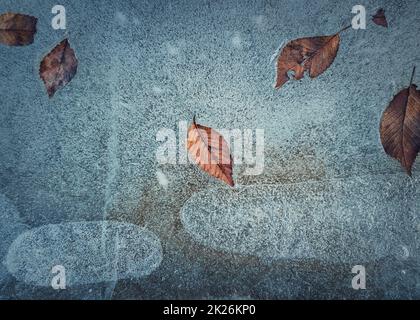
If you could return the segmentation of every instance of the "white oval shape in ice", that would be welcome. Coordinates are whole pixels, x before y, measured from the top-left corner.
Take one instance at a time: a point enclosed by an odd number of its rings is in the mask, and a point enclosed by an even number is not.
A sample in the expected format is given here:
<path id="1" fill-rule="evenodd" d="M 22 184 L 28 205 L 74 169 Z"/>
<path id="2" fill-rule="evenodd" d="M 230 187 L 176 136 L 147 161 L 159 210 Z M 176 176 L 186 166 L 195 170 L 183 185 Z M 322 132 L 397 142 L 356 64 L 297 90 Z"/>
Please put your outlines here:
<path id="1" fill-rule="evenodd" d="M 410 178 L 399 175 L 379 175 L 282 185 L 246 186 L 231 189 L 222 187 L 197 193 L 188 200 L 181 212 L 181 217 L 184 228 L 197 242 L 217 250 L 260 257 L 268 262 L 278 259 L 312 259 L 336 263 L 345 262 L 362 263 L 392 254 L 392 248 L 403 242 L 403 238 L 409 236 L 405 230 L 409 230 L 412 218 L 409 214 L 420 199 Z"/>
<path id="2" fill-rule="evenodd" d="M 50 286 L 54 276 L 51 272 L 52 268 L 57 265 L 65 267 L 66 286 L 115 281 L 119 279 L 138 278 L 148 275 L 158 267 L 162 260 L 162 250 L 160 241 L 154 233 L 135 225 L 126 223 L 100 221 L 102 222 L 80 222 L 49 225 L 30 230 L 20 235 L 12 244 L 6 257 L 6 265 L 10 273 L 14 275 L 17 279 L 26 283 L 41 286 Z"/>
<path id="3" fill-rule="evenodd" d="M 27 225 L 23 223 L 16 208 L 10 200 L 2 194 L 0 194 L 0 233 L 1 237 L 0 244 L 0 284 L 6 276 L 7 272 L 4 266 L 3 267 L 4 258 L 11 244 L 19 234 L 28 229 Z"/>

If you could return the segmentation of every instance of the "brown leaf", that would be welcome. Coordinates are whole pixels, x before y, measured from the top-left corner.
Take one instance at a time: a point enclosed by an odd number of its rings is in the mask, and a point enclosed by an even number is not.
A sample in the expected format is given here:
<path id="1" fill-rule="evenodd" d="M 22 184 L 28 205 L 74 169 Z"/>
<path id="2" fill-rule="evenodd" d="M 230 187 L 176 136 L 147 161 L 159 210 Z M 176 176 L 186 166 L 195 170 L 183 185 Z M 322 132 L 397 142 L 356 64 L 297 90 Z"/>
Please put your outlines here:
<path id="1" fill-rule="evenodd" d="M 417 155 L 420 149 L 420 91 L 415 89 L 418 87 L 412 83 L 408 88 L 404 89 L 397 94 L 384 112 L 381 122 L 380 129 L 381 141 L 386 153 L 399 161 L 409 175 L 411 176 L 411 171 Z"/>
<path id="2" fill-rule="evenodd" d="M 21 14 L 11 13 L 7 13 L 0 15 L 0 43 L 10 46 L 23 46 L 28 45 L 33 43 L 36 30 L 37 18 L 30 16 Z"/>
<path id="3" fill-rule="evenodd" d="M 388 28 L 387 18 L 386 18 L 385 14 L 385 10 L 381 8 L 377 11 L 377 12 L 373 17 L 372 19 L 375 24 L 382 26 L 386 28 Z"/>
<path id="4" fill-rule="evenodd" d="M 52 97 L 59 88 L 64 86 L 69 83 L 77 72 L 78 62 L 73 49 L 70 46 L 68 39 L 65 39 L 54 48 L 42 61 L 40 67 L 40 76 L 45 84 L 49 97 Z"/>
<path id="5" fill-rule="evenodd" d="M 232 174 L 232 170 L 233 160 L 230 153 L 229 147 L 223 136 L 211 128 L 196 124 L 194 116 L 193 123 L 188 130 L 187 147 L 189 153 L 193 159 L 201 168 L 201 169 L 214 177 L 223 181 L 233 187 L 234 185 Z"/>
<path id="6" fill-rule="evenodd" d="M 327 70 L 329 66 L 333 63 L 339 49 L 340 39 L 339 33 L 329 36 L 323 36 L 303 38 L 290 41 L 282 50 L 277 61 L 277 76 L 275 88 L 279 88 L 285 84 L 289 79 L 288 72 L 293 71 L 295 80 L 299 80 L 303 78 L 306 71 L 308 71 L 311 78 L 315 78 Z"/>

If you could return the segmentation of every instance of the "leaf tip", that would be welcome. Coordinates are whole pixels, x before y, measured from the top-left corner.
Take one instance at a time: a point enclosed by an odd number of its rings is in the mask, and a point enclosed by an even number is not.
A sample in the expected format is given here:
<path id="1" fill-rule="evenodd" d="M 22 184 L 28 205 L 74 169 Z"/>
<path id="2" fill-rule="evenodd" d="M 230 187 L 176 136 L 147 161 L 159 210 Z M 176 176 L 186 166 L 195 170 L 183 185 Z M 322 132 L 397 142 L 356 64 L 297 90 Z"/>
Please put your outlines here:
<path id="1" fill-rule="evenodd" d="M 381 8 L 377 10 L 376 14 L 372 16 L 372 21 L 376 24 L 383 27 L 388 28 L 388 24 L 387 19 L 385 15 L 385 10 L 382 8 Z"/>

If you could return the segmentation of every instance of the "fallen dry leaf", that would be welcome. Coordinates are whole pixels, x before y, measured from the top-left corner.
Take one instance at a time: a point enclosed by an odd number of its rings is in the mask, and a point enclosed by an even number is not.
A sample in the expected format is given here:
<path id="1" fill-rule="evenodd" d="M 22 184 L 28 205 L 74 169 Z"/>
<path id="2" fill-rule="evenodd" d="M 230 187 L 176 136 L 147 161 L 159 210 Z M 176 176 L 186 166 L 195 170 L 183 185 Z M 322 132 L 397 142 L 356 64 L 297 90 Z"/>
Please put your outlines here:
<path id="1" fill-rule="evenodd" d="M 407 173 L 411 176 L 412 167 L 420 148 L 420 91 L 416 90 L 417 86 L 413 84 L 414 68 L 412 79 L 408 88 L 404 89 L 397 94 L 385 111 L 381 120 L 380 129 L 381 141 L 386 153 L 399 161 Z"/>
<path id="2" fill-rule="evenodd" d="M 40 67 L 40 76 L 45 84 L 49 97 L 52 97 L 59 88 L 64 86 L 69 83 L 77 72 L 78 62 L 73 49 L 70 46 L 68 39 L 65 39 L 56 46 L 42 61 Z"/>
<path id="3" fill-rule="evenodd" d="M 232 173 L 233 160 L 230 153 L 229 147 L 223 136 L 213 129 L 197 124 L 194 117 L 193 123 L 188 130 L 187 147 L 189 153 L 192 158 L 200 168 L 212 176 L 221 180 L 233 187 L 234 185 Z"/>
<path id="4" fill-rule="evenodd" d="M 36 32 L 37 18 L 30 16 L 21 14 L 13 13 L 6 13 L 1 15 L 0 16 L 0 43 L 10 46 L 23 46 L 28 45 L 33 43 L 35 34 Z"/>
<path id="5" fill-rule="evenodd" d="M 285 45 L 278 57 L 277 62 L 277 75 L 275 88 L 279 88 L 285 84 L 290 79 L 288 73 L 293 70 L 293 77 L 295 80 L 299 80 L 303 78 L 306 71 L 308 71 L 311 78 L 314 78 L 318 76 L 328 69 L 328 68 L 334 61 L 338 51 L 340 42 L 340 33 L 352 26 L 348 26 L 337 33 L 333 35 L 302 38 L 291 41 Z"/>
<path id="6" fill-rule="evenodd" d="M 387 19 L 385 15 L 385 10 L 381 8 L 377 12 L 373 17 L 372 19 L 375 24 L 382 26 L 386 28 L 388 28 L 388 24 Z"/>

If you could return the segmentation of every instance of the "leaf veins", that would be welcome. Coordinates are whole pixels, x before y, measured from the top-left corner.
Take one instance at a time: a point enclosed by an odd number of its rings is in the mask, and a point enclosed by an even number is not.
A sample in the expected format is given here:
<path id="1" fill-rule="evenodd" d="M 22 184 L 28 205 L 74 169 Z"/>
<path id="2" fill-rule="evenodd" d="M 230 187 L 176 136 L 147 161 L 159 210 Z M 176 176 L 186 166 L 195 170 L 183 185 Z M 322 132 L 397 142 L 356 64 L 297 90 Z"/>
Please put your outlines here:
<path id="1" fill-rule="evenodd" d="M 277 60 L 277 75 L 275 87 L 277 89 L 281 87 L 290 79 L 288 73 L 292 71 L 294 80 L 299 80 L 303 78 L 305 72 L 308 72 L 310 77 L 314 78 L 320 75 L 328 69 L 335 59 L 340 45 L 340 33 L 352 26 L 348 26 L 337 33 L 333 35 L 302 38 L 291 41 L 284 46 Z"/>
<path id="2" fill-rule="evenodd" d="M 49 97 L 52 97 L 58 89 L 64 86 L 70 82 L 77 72 L 78 62 L 73 49 L 70 46 L 68 39 L 65 39 L 56 46 L 42 61 L 40 67 L 40 75 L 46 87 Z"/>
<path id="3" fill-rule="evenodd" d="M 211 128 L 197 124 L 194 117 L 193 123 L 188 130 L 187 144 L 187 148 L 191 157 L 202 170 L 214 177 L 223 181 L 233 187 L 234 183 L 232 176 L 232 172 L 233 160 L 231 156 L 228 144 L 224 138 L 216 131 Z"/>
<path id="4" fill-rule="evenodd" d="M 411 81 L 409 87 L 404 89 L 397 94 L 383 113 L 380 126 L 380 134 L 382 144 L 386 153 L 399 161 L 409 176 L 411 176 L 412 168 L 420 148 L 420 92 L 415 84 Z M 415 68 L 412 73 L 414 77 Z"/>
<path id="5" fill-rule="evenodd" d="M 27 15 L 15 13 L 6 13 L 1 15 L 0 16 L 0 43 L 10 46 L 24 46 L 29 45 L 33 43 L 36 32 L 37 18 Z"/>

